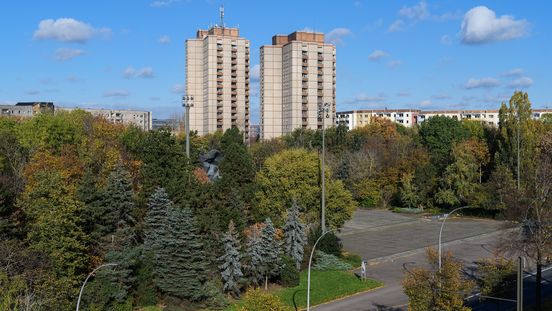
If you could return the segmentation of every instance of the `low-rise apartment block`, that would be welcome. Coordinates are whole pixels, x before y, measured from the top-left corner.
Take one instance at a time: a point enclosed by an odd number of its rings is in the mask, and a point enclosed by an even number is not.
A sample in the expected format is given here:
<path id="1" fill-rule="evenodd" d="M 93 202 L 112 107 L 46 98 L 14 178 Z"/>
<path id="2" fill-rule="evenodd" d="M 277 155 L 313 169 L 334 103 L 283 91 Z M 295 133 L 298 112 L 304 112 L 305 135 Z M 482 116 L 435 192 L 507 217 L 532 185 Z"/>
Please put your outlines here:
<path id="1" fill-rule="evenodd" d="M 337 112 L 336 119 L 336 125 L 346 125 L 350 131 L 357 127 L 361 127 L 369 124 L 373 118 L 383 118 L 402 125 L 406 127 L 411 127 L 415 124 L 420 124 L 431 117 L 438 116 L 444 116 L 458 120 L 470 120 L 479 121 L 492 126 L 499 126 L 499 110 L 441 110 L 427 111 L 408 109 L 385 109 L 383 110 L 357 110 Z M 552 109 L 532 109 L 533 119 L 539 119 L 546 114 L 552 114 Z"/>
<path id="2" fill-rule="evenodd" d="M 55 112 L 62 111 L 72 111 L 78 109 L 83 110 L 90 113 L 96 117 L 102 117 L 112 123 L 116 124 L 133 125 L 143 130 L 147 131 L 152 129 L 152 115 L 150 111 L 128 110 L 102 109 L 97 109 L 74 107 L 70 108 L 62 107 L 55 108 Z"/>
<path id="3" fill-rule="evenodd" d="M 54 113 L 54 104 L 51 102 L 20 102 L 14 105 L 0 105 L 0 116 L 6 116 L 21 117 L 25 118 L 27 117 L 31 117 L 39 113 Z"/>
<path id="4" fill-rule="evenodd" d="M 416 117 L 420 111 L 419 110 L 405 109 L 385 109 L 381 110 L 357 110 L 338 112 L 336 116 L 336 125 L 346 125 L 350 131 L 351 130 L 357 127 L 361 127 L 370 124 L 374 118 L 383 118 L 403 125 L 406 127 L 410 127 L 416 124 L 417 119 Z"/>
<path id="5" fill-rule="evenodd" d="M 147 111 L 131 110 L 125 110 L 103 109 L 57 107 L 51 102 L 21 102 L 14 105 L 0 105 L 0 116 L 6 116 L 26 118 L 32 117 L 41 113 L 54 113 L 62 111 L 72 111 L 78 109 L 91 113 L 93 116 L 102 117 L 112 123 L 116 124 L 133 125 L 147 131 L 152 129 L 152 117 L 151 112 Z"/>

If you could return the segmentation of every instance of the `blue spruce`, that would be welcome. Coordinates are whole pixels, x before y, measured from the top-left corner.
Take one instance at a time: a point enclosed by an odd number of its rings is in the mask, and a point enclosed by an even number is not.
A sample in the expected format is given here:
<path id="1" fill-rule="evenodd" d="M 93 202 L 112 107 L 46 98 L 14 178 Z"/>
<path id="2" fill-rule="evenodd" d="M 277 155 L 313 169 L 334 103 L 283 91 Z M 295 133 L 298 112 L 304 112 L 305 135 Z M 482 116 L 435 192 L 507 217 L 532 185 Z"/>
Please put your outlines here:
<path id="1" fill-rule="evenodd" d="M 231 220 L 228 227 L 228 231 L 223 235 L 224 253 L 219 259 L 222 263 L 219 267 L 221 270 L 221 276 L 224 282 L 223 291 L 228 292 L 238 298 L 240 291 L 240 282 L 243 276 L 241 268 L 241 259 L 240 248 L 237 233 L 236 233 L 233 221 Z"/>
<path id="2" fill-rule="evenodd" d="M 294 200 L 291 206 L 288 210 L 288 216 L 286 222 L 284 226 L 285 248 L 285 254 L 291 257 L 295 261 L 297 269 L 299 270 L 301 263 L 303 259 L 304 251 L 304 246 L 307 241 L 304 224 L 300 221 L 299 214 L 299 208 L 296 201 Z"/>

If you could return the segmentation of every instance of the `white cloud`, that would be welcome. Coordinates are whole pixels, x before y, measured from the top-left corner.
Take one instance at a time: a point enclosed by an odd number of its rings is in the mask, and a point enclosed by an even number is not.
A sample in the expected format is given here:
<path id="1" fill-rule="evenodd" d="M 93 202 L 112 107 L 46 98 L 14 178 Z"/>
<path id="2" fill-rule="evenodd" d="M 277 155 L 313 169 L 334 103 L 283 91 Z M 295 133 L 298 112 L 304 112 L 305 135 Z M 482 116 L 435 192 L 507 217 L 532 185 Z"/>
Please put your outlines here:
<path id="1" fill-rule="evenodd" d="M 524 19 L 522 20 L 515 20 L 513 16 L 507 15 L 497 18 L 495 12 L 484 6 L 480 6 L 470 9 L 465 15 L 461 27 L 461 33 L 462 42 L 468 44 L 482 44 L 497 41 L 511 40 L 522 37 L 528 34 L 529 23 Z"/>
<path id="2" fill-rule="evenodd" d="M 181 1 L 179 0 L 158 0 L 150 3 L 150 7 L 154 7 L 156 8 L 163 7 L 167 7 L 175 3 L 177 3 Z"/>
<path id="3" fill-rule="evenodd" d="M 135 69 L 131 66 L 129 66 L 123 71 L 122 76 L 127 79 L 134 78 L 152 78 L 155 76 L 153 68 L 149 67 L 144 67 L 140 69 Z"/>
<path id="4" fill-rule="evenodd" d="M 501 74 L 502 76 L 507 77 L 521 77 L 524 73 L 524 69 L 522 68 L 515 68 L 513 69 L 508 71 Z"/>
<path id="5" fill-rule="evenodd" d="M 44 40 L 49 39 L 64 42 L 69 42 L 84 43 L 95 35 L 100 35 L 102 34 L 107 35 L 111 34 L 111 30 L 108 28 L 94 28 L 89 24 L 70 18 L 60 18 L 56 20 L 52 19 L 46 19 L 39 22 L 38 29 L 34 32 L 33 39 L 38 40 Z"/>
<path id="6" fill-rule="evenodd" d="M 174 84 L 172 88 L 171 87 L 171 92 L 177 94 L 184 94 L 185 92 L 185 86 L 182 84 Z"/>
<path id="7" fill-rule="evenodd" d="M 368 56 L 368 60 L 373 61 L 378 61 L 387 56 L 388 54 L 385 52 L 381 50 L 375 50 Z"/>
<path id="8" fill-rule="evenodd" d="M 258 82 L 260 79 L 260 66 L 259 64 L 255 64 L 251 69 L 251 81 L 254 82 Z"/>
<path id="9" fill-rule="evenodd" d="M 391 68 L 395 68 L 403 64 L 403 62 L 399 60 L 393 60 L 389 62 L 388 65 Z"/>
<path id="10" fill-rule="evenodd" d="M 500 85 L 500 81 L 494 78 L 488 77 L 479 79 L 471 78 L 470 78 L 466 84 L 464 86 L 465 89 L 487 88 L 492 88 L 496 87 Z"/>
<path id="11" fill-rule="evenodd" d="M 391 24 L 388 29 L 389 32 L 394 32 L 401 31 L 405 29 L 405 24 L 403 20 L 398 19 Z"/>
<path id="12" fill-rule="evenodd" d="M 154 70 L 150 67 L 144 67 L 137 71 L 136 76 L 136 77 L 143 78 L 153 78 L 155 74 L 154 75 Z"/>
<path id="13" fill-rule="evenodd" d="M 452 44 L 452 40 L 450 36 L 448 35 L 443 35 L 440 40 L 441 44 L 446 45 L 450 45 Z"/>
<path id="14" fill-rule="evenodd" d="M 511 88 L 517 89 L 526 88 L 530 87 L 533 83 L 533 81 L 531 78 L 527 77 L 521 77 L 511 82 L 508 86 Z"/>
<path id="15" fill-rule="evenodd" d="M 366 104 L 369 103 L 379 103 L 383 102 L 387 99 L 386 98 L 383 94 L 379 94 L 376 96 L 370 96 L 366 94 L 362 93 L 361 93 L 354 98 L 343 102 L 344 105 Z"/>
<path id="16" fill-rule="evenodd" d="M 55 56 L 56 60 L 61 61 L 67 61 L 74 58 L 85 54 L 85 51 L 78 49 L 64 48 L 60 48 L 55 51 Z"/>
<path id="17" fill-rule="evenodd" d="M 130 94 L 127 90 L 121 89 L 117 89 L 119 90 L 113 90 L 107 91 L 102 95 L 105 97 L 126 97 L 130 95 Z"/>
<path id="18" fill-rule="evenodd" d="M 410 92 L 406 91 L 399 91 L 401 92 L 397 92 L 396 95 L 396 96 L 401 97 L 409 97 L 411 95 Z"/>
<path id="19" fill-rule="evenodd" d="M 170 37 L 168 35 L 164 35 L 159 38 L 159 43 L 165 45 L 165 44 L 169 44 L 171 41 Z"/>
<path id="20" fill-rule="evenodd" d="M 132 67 L 127 67 L 123 72 L 123 77 L 129 79 L 135 76 L 136 72 L 136 70 Z"/>
<path id="21" fill-rule="evenodd" d="M 352 35 L 352 33 L 350 29 L 344 28 L 335 28 L 326 34 L 326 42 L 337 45 L 342 45 L 343 43 L 343 39 L 344 37 Z"/>
<path id="22" fill-rule="evenodd" d="M 422 20 L 428 18 L 430 15 L 427 7 L 427 3 L 424 1 L 422 1 L 417 4 L 411 7 L 408 7 L 404 6 L 400 9 L 399 14 L 399 15 L 410 19 L 417 20 Z"/>

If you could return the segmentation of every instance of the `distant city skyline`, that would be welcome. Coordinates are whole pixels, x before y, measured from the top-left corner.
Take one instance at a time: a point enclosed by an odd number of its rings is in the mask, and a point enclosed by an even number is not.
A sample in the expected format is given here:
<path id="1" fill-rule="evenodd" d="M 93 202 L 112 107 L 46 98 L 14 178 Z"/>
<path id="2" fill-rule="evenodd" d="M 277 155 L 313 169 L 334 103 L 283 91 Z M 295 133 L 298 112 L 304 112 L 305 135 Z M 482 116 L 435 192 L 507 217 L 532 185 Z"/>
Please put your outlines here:
<path id="1" fill-rule="evenodd" d="M 337 111 L 360 109 L 397 108 L 422 109 L 497 109 L 501 101 L 507 101 L 515 90 L 528 91 L 534 107 L 552 107 L 552 94 L 547 86 L 552 85 L 547 56 L 551 51 L 549 14 L 552 6 L 540 2 L 466 1 L 398 1 L 373 3 L 369 1 L 315 1 L 285 2 L 168 0 L 80 1 L 55 0 L 46 2 L 34 1 L 12 1 L 3 4 L 0 16 L 3 29 L 2 72 L 0 79 L 0 104 L 12 104 L 23 101 L 51 101 L 60 106 L 117 109 L 136 109 L 152 111 L 155 118 L 168 118 L 175 114 L 183 114 L 180 98 L 184 90 L 185 72 L 185 39 L 194 36 L 197 30 L 219 23 L 219 6 L 224 5 L 226 26 L 239 26 L 241 35 L 251 41 L 251 123 L 259 123 L 259 47 L 270 43 L 274 33 L 287 34 L 297 30 L 312 30 L 324 33 L 327 41 L 337 46 Z"/>

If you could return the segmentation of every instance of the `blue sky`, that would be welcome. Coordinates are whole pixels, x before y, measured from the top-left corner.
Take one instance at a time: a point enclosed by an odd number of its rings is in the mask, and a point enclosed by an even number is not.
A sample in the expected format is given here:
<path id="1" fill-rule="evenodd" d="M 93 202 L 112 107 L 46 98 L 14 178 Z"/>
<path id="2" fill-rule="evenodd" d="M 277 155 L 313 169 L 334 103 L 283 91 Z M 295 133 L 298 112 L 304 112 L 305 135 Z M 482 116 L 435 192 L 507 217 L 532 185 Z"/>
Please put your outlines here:
<path id="1" fill-rule="evenodd" d="M 469 109 L 473 108 L 494 109 L 517 89 L 528 91 L 534 107 L 552 107 L 551 77 L 552 31 L 552 6 L 545 1 L 347 1 L 238 1 L 172 0 L 70 1 L 66 0 L 32 1 L 4 1 L 0 13 L 2 40 L 0 70 L 0 103 L 14 103 L 18 101 L 52 101 L 63 106 L 98 107 L 128 109 L 136 108 L 153 111 L 155 118 L 165 118 L 181 112 L 180 99 L 185 78 L 184 39 L 194 37 L 197 28 L 206 28 L 218 21 L 218 7 L 224 4 L 226 26 L 239 26 L 241 35 L 252 42 L 252 121 L 257 124 L 259 106 L 258 79 L 255 75 L 260 45 L 269 44 L 273 35 L 308 29 L 326 33 L 327 40 L 337 45 L 337 110 L 368 108 Z"/>

